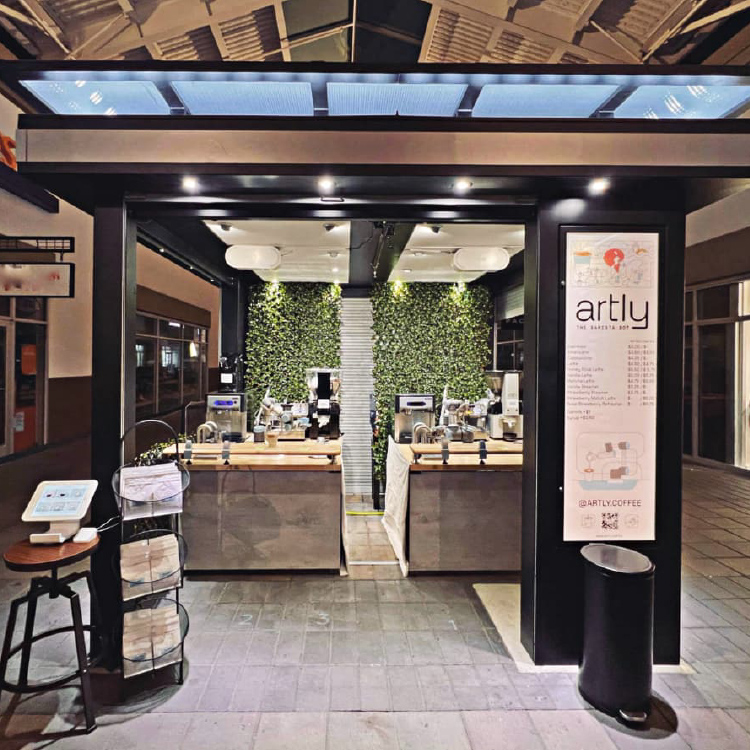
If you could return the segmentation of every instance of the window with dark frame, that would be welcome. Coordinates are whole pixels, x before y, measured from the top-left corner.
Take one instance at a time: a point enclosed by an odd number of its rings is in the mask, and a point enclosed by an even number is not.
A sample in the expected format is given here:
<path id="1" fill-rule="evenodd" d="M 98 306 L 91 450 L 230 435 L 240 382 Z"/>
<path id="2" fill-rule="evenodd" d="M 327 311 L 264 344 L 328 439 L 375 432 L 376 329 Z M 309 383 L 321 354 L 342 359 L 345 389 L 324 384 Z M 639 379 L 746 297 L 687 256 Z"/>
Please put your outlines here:
<path id="1" fill-rule="evenodd" d="M 136 419 L 140 420 L 174 411 L 193 401 L 204 400 L 208 387 L 207 358 L 208 329 L 189 323 L 163 318 L 139 312 L 136 322 Z"/>
<path id="2" fill-rule="evenodd" d="M 524 315 L 496 321 L 496 341 L 495 370 L 522 370 L 524 358 L 524 343 L 523 339 Z"/>

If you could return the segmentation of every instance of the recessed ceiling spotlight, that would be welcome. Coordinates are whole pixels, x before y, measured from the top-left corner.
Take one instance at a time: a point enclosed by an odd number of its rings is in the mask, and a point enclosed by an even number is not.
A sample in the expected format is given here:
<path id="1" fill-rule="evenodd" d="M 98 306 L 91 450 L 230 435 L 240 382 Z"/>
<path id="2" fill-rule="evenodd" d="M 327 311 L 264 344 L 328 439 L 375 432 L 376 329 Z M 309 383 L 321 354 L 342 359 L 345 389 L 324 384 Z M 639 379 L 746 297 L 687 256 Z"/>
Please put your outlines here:
<path id="1" fill-rule="evenodd" d="M 327 223 L 323 225 L 326 232 L 329 232 L 336 228 L 336 224 L 331 223 Z"/>
<path id="2" fill-rule="evenodd" d="M 424 256 L 425 254 L 424 252 L 419 250 L 414 250 L 416 251 L 412 251 L 413 258 L 414 257 L 419 258 Z"/>
<path id="3" fill-rule="evenodd" d="M 408 274 L 412 273 L 412 269 L 410 268 L 404 268 L 403 271 L 404 273 Z"/>
<path id="4" fill-rule="evenodd" d="M 75 82 L 75 86 L 79 88 L 80 88 L 86 85 L 86 80 L 76 80 Z"/>
<path id="5" fill-rule="evenodd" d="M 96 105 L 100 104 L 103 99 L 102 93 L 98 91 L 95 91 L 90 94 L 89 98 L 92 103 Z"/>
<path id="6" fill-rule="evenodd" d="M 222 231 L 227 232 L 231 231 L 232 227 L 231 224 L 225 222 L 219 224 L 219 227 Z"/>
<path id="7" fill-rule="evenodd" d="M 473 184 L 468 178 L 458 178 L 454 184 L 454 191 L 458 193 L 466 193 L 472 188 Z"/>
<path id="8" fill-rule="evenodd" d="M 197 178 L 193 176 L 184 176 L 182 180 L 182 187 L 187 191 L 193 192 L 198 190 L 199 184 Z"/>
<path id="9" fill-rule="evenodd" d="M 432 225 L 430 228 L 433 233 L 438 234 L 441 230 L 442 229 L 441 225 Z"/>
<path id="10" fill-rule="evenodd" d="M 329 258 L 334 259 L 339 257 L 340 253 L 337 251 L 329 251 L 327 254 Z"/>
<path id="11" fill-rule="evenodd" d="M 589 194 L 594 195 L 602 195 L 608 191 L 611 185 L 610 180 L 606 178 L 596 178 L 589 181 L 588 190 Z"/>
<path id="12" fill-rule="evenodd" d="M 164 248 L 159 248 L 159 253 L 164 254 Z"/>
<path id="13" fill-rule="evenodd" d="M 339 269 L 339 268 L 335 266 L 332 268 L 332 272 L 334 273 L 338 273 Z"/>
<path id="14" fill-rule="evenodd" d="M 334 189 L 335 183 L 332 177 L 328 176 L 325 176 L 318 179 L 318 188 L 321 193 L 331 193 Z"/>

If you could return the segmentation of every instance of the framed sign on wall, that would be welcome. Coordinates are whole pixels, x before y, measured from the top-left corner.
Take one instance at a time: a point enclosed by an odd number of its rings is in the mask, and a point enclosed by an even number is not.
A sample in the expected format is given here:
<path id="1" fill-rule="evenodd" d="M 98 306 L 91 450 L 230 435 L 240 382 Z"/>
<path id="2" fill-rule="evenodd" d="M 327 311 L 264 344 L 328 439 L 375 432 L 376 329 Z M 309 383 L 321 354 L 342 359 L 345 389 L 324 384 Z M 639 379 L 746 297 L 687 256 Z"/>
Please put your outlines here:
<path id="1" fill-rule="evenodd" d="M 564 322 L 565 340 L 564 454 L 563 477 L 564 516 L 563 541 L 623 540 L 653 540 L 655 536 L 657 369 L 659 266 L 659 232 L 602 231 L 598 230 L 570 229 L 563 233 L 565 280 Z"/>
<path id="2" fill-rule="evenodd" d="M 26 263 L 0 263 L 0 296 L 6 296 L 19 297 L 23 296 L 46 297 L 74 297 L 74 263 L 50 263 L 28 262 Z"/>

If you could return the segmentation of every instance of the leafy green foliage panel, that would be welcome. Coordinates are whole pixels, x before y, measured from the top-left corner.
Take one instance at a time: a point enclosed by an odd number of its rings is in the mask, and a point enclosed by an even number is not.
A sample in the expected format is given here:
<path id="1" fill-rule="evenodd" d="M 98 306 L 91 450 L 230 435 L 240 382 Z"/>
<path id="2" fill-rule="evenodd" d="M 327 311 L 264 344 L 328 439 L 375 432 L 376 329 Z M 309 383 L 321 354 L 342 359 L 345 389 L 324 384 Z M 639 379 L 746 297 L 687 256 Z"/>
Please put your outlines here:
<path id="1" fill-rule="evenodd" d="M 340 315 L 340 287 L 332 284 L 314 283 L 282 283 L 271 282 L 251 286 L 248 297 L 248 330 L 246 346 L 246 387 L 248 394 L 248 409 L 252 415 L 256 412 L 266 389 L 270 386 L 272 397 L 281 400 L 306 400 L 308 395 L 305 379 L 305 369 L 312 367 L 336 367 L 340 365 L 341 320 Z"/>
<path id="2" fill-rule="evenodd" d="M 376 474 L 380 479 L 384 479 L 388 437 L 393 429 L 395 395 L 399 393 L 432 393 L 440 401 L 444 385 L 448 385 L 449 397 L 477 399 L 487 395 L 483 373 L 491 360 L 490 341 L 490 294 L 487 288 L 479 285 L 468 287 L 445 284 L 396 284 L 381 284 L 374 288 L 372 297 L 374 328 L 374 374 L 378 420 L 378 430 L 372 447 Z"/>

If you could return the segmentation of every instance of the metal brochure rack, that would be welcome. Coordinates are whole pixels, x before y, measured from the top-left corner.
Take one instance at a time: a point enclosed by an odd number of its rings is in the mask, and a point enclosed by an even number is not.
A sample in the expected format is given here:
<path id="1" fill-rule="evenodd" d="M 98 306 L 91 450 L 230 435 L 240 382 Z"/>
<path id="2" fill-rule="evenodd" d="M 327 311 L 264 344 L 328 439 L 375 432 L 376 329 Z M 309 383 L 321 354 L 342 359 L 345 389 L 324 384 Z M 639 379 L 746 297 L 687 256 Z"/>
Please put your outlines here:
<path id="1" fill-rule="evenodd" d="M 113 562 L 120 580 L 123 611 L 121 635 L 122 671 L 124 679 L 156 671 L 168 666 L 178 666 L 177 681 L 182 685 L 184 674 L 184 641 L 189 629 L 189 615 L 178 599 L 183 582 L 187 546 L 180 532 L 180 518 L 183 496 L 189 485 L 190 477 L 187 469 L 179 462 L 179 438 L 171 426 L 160 420 L 140 421 L 124 433 L 120 445 L 122 465 L 113 474 L 112 487 L 120 509 L 121 538 L 120 553 Z M 147 424 L 157 426 L 168 432 L 177 449 L 174 460 L 159 456 L 144 465 L 125 461 L 126 445 L 134 443 L 135 430 Z M 149 528 L 138 529 L 147 523 Z"/>

